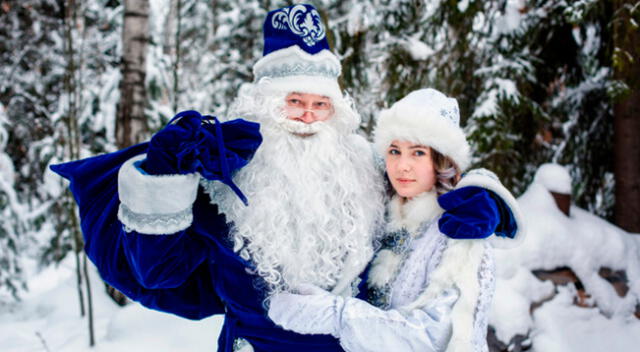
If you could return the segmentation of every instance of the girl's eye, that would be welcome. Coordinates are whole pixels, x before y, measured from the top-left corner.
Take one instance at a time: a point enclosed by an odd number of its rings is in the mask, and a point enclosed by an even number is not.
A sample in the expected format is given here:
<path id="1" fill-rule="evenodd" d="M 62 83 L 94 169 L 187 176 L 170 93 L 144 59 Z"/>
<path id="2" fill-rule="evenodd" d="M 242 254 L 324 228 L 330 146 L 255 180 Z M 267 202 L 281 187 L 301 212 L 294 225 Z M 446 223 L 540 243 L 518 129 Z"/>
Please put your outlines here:
<path id="1" fill-rule="evenodd" d="M 424 151 L 420 150 L 416 150 L 414 153 L 415 156 L 424 156 L 427 154 Z"/>
<path id="2" fill-rule="evenodd" d="M 400 151 L 396 149 L 389 149 L 388 152 L 389 155 L 400 155 Z"/>

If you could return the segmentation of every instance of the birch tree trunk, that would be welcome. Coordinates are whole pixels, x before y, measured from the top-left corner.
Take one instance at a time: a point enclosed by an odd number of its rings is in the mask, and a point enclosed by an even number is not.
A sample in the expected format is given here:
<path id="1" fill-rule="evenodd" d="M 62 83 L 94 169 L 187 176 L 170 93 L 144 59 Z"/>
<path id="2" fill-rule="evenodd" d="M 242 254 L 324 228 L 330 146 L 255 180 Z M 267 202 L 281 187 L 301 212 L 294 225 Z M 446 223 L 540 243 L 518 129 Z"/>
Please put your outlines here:
<path id="1" fill-rule="evenodd" d="M 640 30 L 637 25 L 640 21 L 640 0 L 616 0 L 614 4 L 615 13 L 613 22 L 614 32 L 614 50 L 613 57 L 614 77 L 626 85 L 626 91 L 614 101 L 614 141 L 615 199 L 615 221 L 618 226 L 630 232 L 640 233 L 640 103 Z"/>
<path id="2" fill-rule="evenodd" d="M 118 107 L 116 126 L 116 142 L 119 148 L 123 148 L 140 142 L 148 138 L 148 128 L 145 116 L 145 106 L 147 102 L 145 85 L 147 44 L 149 40 L 149 0 L 124 0 L 124 22 L 122 35 L 123 45 L 123 50 L 121 66 L 120 99 Z"/>
<path id="3" fill-rule="evenodd" d="M 86 31 L 83 14 L 84 4 L 82 0 L 69 0 L 64 3 L 65 15 L 64 19 L 65 51 L 67 64 L 64 81 L 64 89 L 68 98 L 68 115 L 66 120 L 68 135 L 68 152 L 72 161 L 80 158 L 81 133 L 78 125 L 79 111 L 82 104 L 82 91 L 83 49 L 85 45 L 81 44 L 79 49 L 74 47 L 74 29 L 81 31 L 77 35 L 81 37 L 84 43 Z M 81 272 L 80 255 L 83 251 L 84 244 L 74 203 L 71 194 L 68 190 L 66 194 L 69 200 L 69 215 L 72 226 L 71 231 L 74 241 L 74 250 L 76 266 L 77 286 L 80 304 L 81 316 L 85 317 L 85 305 L 82 285 L 84 280 L 86 290 L 89 338 L 89 346 L 93 347 L 95 343 L 94 322 L 93 315 L 92 294 L 89 275 L 87 269 L 87 255 L 83 252 L 83 269 Z"/>

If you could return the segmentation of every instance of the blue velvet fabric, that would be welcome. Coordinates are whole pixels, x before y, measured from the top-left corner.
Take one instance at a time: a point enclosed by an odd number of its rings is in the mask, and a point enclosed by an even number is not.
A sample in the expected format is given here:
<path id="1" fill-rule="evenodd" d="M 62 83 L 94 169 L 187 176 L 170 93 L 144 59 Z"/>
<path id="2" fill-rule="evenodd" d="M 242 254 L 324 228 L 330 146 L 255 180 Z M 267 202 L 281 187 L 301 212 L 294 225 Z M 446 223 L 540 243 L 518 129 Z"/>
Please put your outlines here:
<path id="1" fill-rule="evenodd" d="M 117 152 L 51 166 L 53 171 L 70 180 L 70 187 L 79 207 L 86 252 L 91 261 L 96 265 L 103 279 L 132 299 L 149 308 L 171 313 L 190 319 L 200 319 L 216 314 L 225 314 L 225 321 L 219 339 L 219 351 L 231 352 L 235 338 L 242 337 L 249 341 L 257 352 L 276 351 L 342 351 L 336 338 L 325 335 L 302 335 L 283 330 L 272 323 L 266 315 L 263 305 L 265 294 L 261 278 L 247 272 L 254 267 L 235 253 L 229 240 L 230 225 L 207 194 L 200 189 L 193 207 L 194 223 L 186 230 L 170 235 L 146 235 L 133 232 L 126 232 L 117 217 L 119 202 L 117 180 L 118 171 L 123 163 L 133 157 L 147 152 L 150 144 L 142 143 Z M 224 140 L 229 145 L 238 142 Z"/>
<path id="2" fill-rule="evenodd" d="M 326 33 L 320 16 L 316 9 L 311 5 L 305 4 L 300 4 L 271 11 L 267 14 L 263 27 L 264 41 L 263 56 L 275 51 L 287 48 L 295 45 L 310 54 L 315 54 L 325 49 L 329 50 L 329 45 L 326 37 Z"/>
<path id="3" fill-rule="evenodd" d="M 439 221 L 439 228 L 442 233 L 449 237 L 457 239 L 475 239 L 486 238 L 494 233 L 500 221 L 500 212 L 496 201 L 492 196 L 490 192 L 480 187 L 470 186 L 454 190 L 446 193 L 438 198 L 438 202 L 445 211 Z"/>
<path id="4" fill-rule="evenodd" d="M 213 116 L 202 116 L 198 111 L 188 110 L 178 114 L 161 130 L 154 135 L 150 141 L 146 159 L 142 167 L 148 174 L 184 174 L 199 172 L 201 176 L 209 180 L 218 180 L 226 184 L 247 204 L 247 199 L 233 182 L 231 176 L 234 171 L 244 167 L 262 142 L 258 124 L 240 119 L 233 120 L 221 123 Z"/>
<path id="5" fill-rule="evenodd" d="M 513 215 L 510 208 L 505 201 L 494 192 L 488 191 L 496 203 L 499 214 L 500 221 L 497 226 L 495 230 L 495 235 L 502 237 L 514 238 L 517 234 L 518 228 L 515 217 Z"/>

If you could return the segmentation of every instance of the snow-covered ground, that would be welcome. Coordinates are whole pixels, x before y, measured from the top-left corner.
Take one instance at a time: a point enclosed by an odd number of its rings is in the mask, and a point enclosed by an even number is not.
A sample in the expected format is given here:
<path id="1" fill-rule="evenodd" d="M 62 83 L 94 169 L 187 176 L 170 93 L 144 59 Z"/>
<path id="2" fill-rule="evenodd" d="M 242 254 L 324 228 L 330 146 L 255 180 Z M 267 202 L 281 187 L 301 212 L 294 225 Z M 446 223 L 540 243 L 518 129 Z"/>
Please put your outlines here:
<path id="1" fill-rule="evenodd" d="M 497 273 L 497 287 L 490 323 L 495 327 L 498 338 L 506 342 L 516 334 L 529 335 L 535 352 L 618 352 L 637 351 L 640 344 L 640 320 L 632 315 L 640 296 L 640 236 L 627 233 L 575 206 L 571 208 L 571 216 L 567 217 L 558 210 L 548 190 L 564 193 L 570 190 L 570 178 L 557 165 L 547 165 L 541 169 L 531 187 L 518 199 L 530 232 L 522 244 L 514 249 L 496 251 Z M 61 352 L 89 351 L 87 318 L 80 318 L 73 258 L 69 257 L 58 266 L 36 273 L 33 265 L 26 265 L 31 272 L 29 283 L 30 291 L 25 294 L 22 301 L 10 306 L 0 306 L 0 352 L 52 351 Z M 95 322 L 96 345 L 91 351 L 215 351 L 223 317 L 218 316 L 199 321 L 192 321 L 147 309 L 134 302 L 121 309 L 107 296 L 95 270 L 91 267 Z M 530 271 L 536 269 L 550 270 L 559 267 L 571 267 L 592 297 L 587 302 L 594 307 L 586 308 L 573 305 L 577 289 L 572 285 L 555 287 L 548 281 L 540 281 Z M 629 291 L 624 298 L 619 297 L 608 283 L 597 274 L 600 267 L 625 271 L 630 283 Z M 531 303 L 551 298 L 531 314 Z"/>
<path id="2" fill-rule="evenodd" d="M 136 351 L 173 352 L 178 351 L 209 352 L 217 350 L 217 339 L 222 323 L 222 316 L 217 316 L 199 321 L 192 321 L 168 314 L 147 309 L 136 303 L 132 303 L 123 308 L 118 307 L 107 295 L 96 271 L 91 270 L 92 282 L 96 345 L 92 350 L 89 346 L 88 319 L 80 317 L 73 258 L 69 257 L 56 268 L 52 267 L 45 270 L 32 277 L 29 281 L 30 290 L 18 304 L 0 307 L 0 352 L 27 352 L 46 351 L 50 352 L 109 351 Z"/>

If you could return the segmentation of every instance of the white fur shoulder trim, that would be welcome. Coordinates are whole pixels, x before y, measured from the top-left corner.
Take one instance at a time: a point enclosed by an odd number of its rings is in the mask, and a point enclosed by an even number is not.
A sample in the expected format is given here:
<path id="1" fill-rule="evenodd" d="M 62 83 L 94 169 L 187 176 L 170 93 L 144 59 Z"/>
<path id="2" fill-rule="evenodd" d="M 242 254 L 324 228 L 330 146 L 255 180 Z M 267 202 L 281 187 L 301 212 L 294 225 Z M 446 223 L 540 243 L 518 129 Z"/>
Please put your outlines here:
<path id="1" fill-rule="evenodd" d="M 200 176 L 196 173 L 184 175 L 150 175 L 144 174 L 133 164 L 145 158 L 146 154 L 132 158 L 123 164 L 119 171 L 118 178 L 118 191 L 120 203 L 118 218 L 128 229 L 147 234 L 170 234 L 184 229 L 190 225 L 192 220 L 191 206 L 196 199 Z"/>
<path id="2" fill-rule="evenodd" d="M 468 186 L 476 186 L 486 189 L 495 193 L 506 203 L 514 217 L 517 225 L 517 231 L 514 238 L 508 238 L 495 236 L 490 236 L 488 240 L 494 248 L 505 249 L 513 248 L 519 245 L 523 241 L 526 234 L 525 223 L 518 203 L 510 191 L 505 188 L 494 173 L 486 169 L 475 169 L 466 173 L 457 185 L 456 189 Z"/>
<path id="3" fill-rule="evenodd" d="M 434 219 L 442 214 L 444 210 L 439 205 L 437 201 L 438 194 L 434 191 L 425 192 L 407 201 L 403 204 L 402 198 L 396 195 L 392 198 L 388 205 L 389 222 L 387 226 L 388 231 L 392 232 L 404 228 L 414 236 L 418 235 L 417 231 L 422 223 Z"/>

